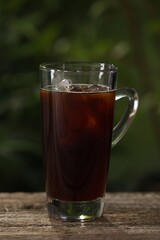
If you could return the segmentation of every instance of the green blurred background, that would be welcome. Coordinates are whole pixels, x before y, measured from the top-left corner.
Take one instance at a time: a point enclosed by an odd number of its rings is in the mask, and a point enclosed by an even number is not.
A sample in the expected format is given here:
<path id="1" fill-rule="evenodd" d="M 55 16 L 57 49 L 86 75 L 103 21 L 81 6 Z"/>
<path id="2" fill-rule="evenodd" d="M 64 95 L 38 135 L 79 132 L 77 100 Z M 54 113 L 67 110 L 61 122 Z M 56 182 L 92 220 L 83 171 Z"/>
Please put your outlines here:
<path id="1" fill-rule="evenodd" d="M 154 0 L 83 0 L 79 1 L 75 0 L 9 0 L 5 1 L 0 0 L 0 191 L 44 191 L 44 185 L 41 134 L 41 120 L 39 92 L 38 67 L 41 62 L 48 61 L 67 61 L 71 60 L 82 61 L 96 61 L 113 63 L 119 67 L 119 80 L 118 87 L 131 86 L 138 91 L 140 98 L 139 110 L 130 130 L 116 147 L 112 149 L 108 188 L 109 191 L 160 191 L 160 185 L 160 69 L 160 0 Z M 126 106 L 126 102 L 117 104 L 115 118 L 117 122 Z"/>

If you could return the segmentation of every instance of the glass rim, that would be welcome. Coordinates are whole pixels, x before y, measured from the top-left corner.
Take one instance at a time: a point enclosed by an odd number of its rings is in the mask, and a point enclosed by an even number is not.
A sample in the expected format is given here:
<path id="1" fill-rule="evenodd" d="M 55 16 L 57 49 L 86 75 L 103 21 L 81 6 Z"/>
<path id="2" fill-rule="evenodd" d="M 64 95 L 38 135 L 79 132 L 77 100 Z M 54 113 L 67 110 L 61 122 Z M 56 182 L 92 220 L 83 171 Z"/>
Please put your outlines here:
<path id="1" fill-rule="evenodd" d="M 47 71 L 50 72 L 54 70 L 54 71 L 71 72 L 105 72 L 112 71 L 116 72 L 118 71 L 118 67 L 111 63 L 102 62 L 76 61 L 66 61 L 62 62 L 44 62 L 39 65 L 39 69 L 43 71 Z M 89 67 L 87 68 L 81 69 L 82 65 L 84 67 Z M 96 69 L 92 68 L 95 67 Z"/>

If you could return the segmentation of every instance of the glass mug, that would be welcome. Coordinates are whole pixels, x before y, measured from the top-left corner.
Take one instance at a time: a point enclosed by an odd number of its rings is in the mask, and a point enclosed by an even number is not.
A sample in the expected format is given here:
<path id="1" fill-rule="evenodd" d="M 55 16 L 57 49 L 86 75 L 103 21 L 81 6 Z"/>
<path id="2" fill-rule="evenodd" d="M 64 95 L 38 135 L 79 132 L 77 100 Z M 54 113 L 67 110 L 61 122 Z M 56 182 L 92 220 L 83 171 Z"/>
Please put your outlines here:
<path id="1" fill-rule="evenodd" d="M 102 216 L 104 205 L 104 199 L 107 183 L 107 179 L 111 148 L 120 140 L 127 130 L 135 116 L 138 106 L 138 96 L 135 90 L 131 88 L 116 89 L 118 69 L 113 64 L 82 62 L 67 62 L 65 63 L 45 63 L 40 65 L 40 90 L 42 110 L 43 126 L 43 140 L 45 171 L 45 184 L 49 217 L 53 219 L 58 219 L 72 221 L 81 221 L 92 220 Z M 118 124 L 113 129 L 113 121 L 115 101 L 124 97 L 128 98 L 128 107 L 126 112 Z"/>

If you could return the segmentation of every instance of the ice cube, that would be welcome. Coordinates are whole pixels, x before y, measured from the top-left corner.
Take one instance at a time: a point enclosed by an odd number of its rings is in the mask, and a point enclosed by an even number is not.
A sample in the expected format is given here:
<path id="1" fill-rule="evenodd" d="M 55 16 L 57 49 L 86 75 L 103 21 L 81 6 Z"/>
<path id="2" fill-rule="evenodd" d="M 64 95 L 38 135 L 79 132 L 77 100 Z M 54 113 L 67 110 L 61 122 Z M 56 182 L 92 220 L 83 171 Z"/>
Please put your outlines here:
<path id="1" fill-rule="evenodd" d="M 107 91 L 110 89 L 108 87 L 104 85 L 92 84 L 90 85 L 88 85 L 87 90 L 89 92 L 94 92 L 92 93 L 97 92 L 102 92 Z"/>
<path id="2" fill-rule="evenodd" d="M 56 86 L 57 91 L 70 91 L 71 89 L 70 90 L 72 83 L 73 82 L 69 79 L 64 79 L 56 85 Z"/>

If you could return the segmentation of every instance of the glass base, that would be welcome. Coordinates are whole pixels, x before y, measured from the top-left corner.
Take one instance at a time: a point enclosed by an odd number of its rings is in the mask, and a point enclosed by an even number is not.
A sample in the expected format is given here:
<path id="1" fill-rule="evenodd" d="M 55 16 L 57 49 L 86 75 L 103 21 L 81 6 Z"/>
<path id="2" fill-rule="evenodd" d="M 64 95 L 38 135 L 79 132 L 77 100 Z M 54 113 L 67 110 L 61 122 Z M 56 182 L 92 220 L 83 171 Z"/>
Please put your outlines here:
<path id="1" fill-rule="evenodd" d="M 51 219 L 56 219 L 66 221 L 79 221 L 81 222 L 93 220 L 102 216 L 104 205 L 104 199 L 102 198 L 101 198 L 94 200 L 90 201 L 74 202 L 63 201 L 55 199 L 50 200 L 47 205 L 48 206 L 48 210 L 49 216 Z"/>

